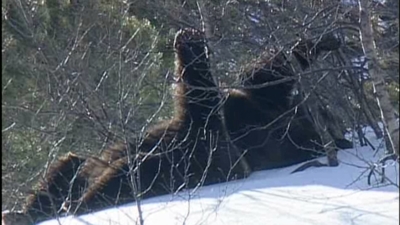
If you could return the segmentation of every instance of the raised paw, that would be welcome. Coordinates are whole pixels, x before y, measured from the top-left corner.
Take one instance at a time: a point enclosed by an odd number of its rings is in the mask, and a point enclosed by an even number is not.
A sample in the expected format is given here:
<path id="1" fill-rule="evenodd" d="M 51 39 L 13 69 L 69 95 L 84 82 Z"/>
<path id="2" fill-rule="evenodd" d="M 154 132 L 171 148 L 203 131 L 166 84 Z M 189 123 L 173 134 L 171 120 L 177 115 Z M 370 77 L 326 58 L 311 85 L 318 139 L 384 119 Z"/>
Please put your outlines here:
<path id="1" fill-rule="evenodd" d="M 208 62 L 209 50 L 206 41 L 202 32 L 191 28 L 186 28 L 178 31 L 175 37 L 174 43 L 174 47 L 176 55 L 177 61 L 179 64 L 180 68 L 185 68 L 188 66 L 192 66 L 191 69 L 205 70 L 203 69 L 208 66 Z"/>
<path id="2" fill-rule="evenodd" d="M 188 47 L 192 48 L 193 47 L 197 47 L 204 48 L 205 46 L 205 40 L 203 32 L 200 31 L 195 29 L 190 28 L 186 28 L 178 31 L 175 37 L 174 44 L 174 48 L 177 50 L 182 50 L 182 48 Z"/>

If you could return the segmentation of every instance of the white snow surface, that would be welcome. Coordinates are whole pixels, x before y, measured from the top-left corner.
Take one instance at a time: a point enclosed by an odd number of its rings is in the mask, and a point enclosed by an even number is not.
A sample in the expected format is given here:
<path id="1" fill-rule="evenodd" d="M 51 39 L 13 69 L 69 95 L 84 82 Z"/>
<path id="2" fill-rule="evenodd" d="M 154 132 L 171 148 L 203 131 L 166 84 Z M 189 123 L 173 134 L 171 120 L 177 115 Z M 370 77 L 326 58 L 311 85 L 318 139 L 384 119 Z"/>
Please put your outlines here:
<path id="1" fill-rule="evenodd" d="M 367 185 L 367 176 L 371 165 L 382 157 L 383 149 L 374 152 L 370 147 L 357 147 L 353 149 L 339 151 L 338 157 L 341 165 L 334 167 L 310 168 L 302 172 L 291 174 L 299 165 L 284 168 L 265 171 L 255 172 L 245 179 L 204 187 L 194 190 L 180 192 L 174 195 L 166 195 L 143 200 L 141 204 L 144 225 L 201 225 L 266 225 L 361 225 L 399 225 L 399 164 L 389 160 L 386 165 L 386 182 L 380 183 L 380 175 L 372 176 L 372 186 Z M 131 203 L 116 208 L 112 208 L 78 217 L 71 216 L 43 222 L 39 225 L 117 225 L 140 224 L 137 203 Z M 382 145 L 381 140 L 374 139 L 372 132 L 368 129 L 367 136 L 375 146 Z"/>

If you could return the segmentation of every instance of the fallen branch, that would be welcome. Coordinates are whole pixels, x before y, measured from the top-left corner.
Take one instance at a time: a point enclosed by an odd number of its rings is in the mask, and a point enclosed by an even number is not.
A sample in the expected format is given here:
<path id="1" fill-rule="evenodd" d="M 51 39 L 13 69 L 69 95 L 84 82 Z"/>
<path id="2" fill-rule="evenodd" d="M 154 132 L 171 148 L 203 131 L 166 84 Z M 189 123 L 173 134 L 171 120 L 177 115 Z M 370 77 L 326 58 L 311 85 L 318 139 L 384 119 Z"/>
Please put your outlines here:
<path id="1" fill-rule="evenodd" d="M 392 153 L 392 154 L 387 155 L 381 159 L 375 164 L 374 164 L 370 170 L 369 175 L 368 173 L 367 181 L 368 185 L 371 185 L 371 176 L 375 174 L 374 170 L 375 171 L 378 166 L 378 165 L 382 165 L 382 170 L 380 174 L 381 175 L 381 179 L 380 183 L 384 183 L 385 179 L 385 165 L 386 161 L 391 160 L 399 162 L 399 158 L 396 154 Z"/>

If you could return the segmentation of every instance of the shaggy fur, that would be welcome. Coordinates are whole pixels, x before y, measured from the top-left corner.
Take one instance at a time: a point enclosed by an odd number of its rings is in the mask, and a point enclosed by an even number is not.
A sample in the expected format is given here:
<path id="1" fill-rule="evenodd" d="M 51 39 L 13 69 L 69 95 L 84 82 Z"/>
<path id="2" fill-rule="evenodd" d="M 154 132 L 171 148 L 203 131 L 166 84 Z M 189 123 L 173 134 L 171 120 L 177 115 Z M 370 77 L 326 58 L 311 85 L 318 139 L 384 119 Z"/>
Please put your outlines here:
<path id="1" fill-rule="evenodd" d="M 228 175 L 234 162 L 231 160 L 229 146 L 224 139 L 222 120 L 218 112 L 221 101 L 220 95 L 209 69 L 209 61 L 205 41 L 202 34 L 194 30 L 183 30 L 176 35 L 174 46 L 176 53 L 176 78 L 177 82 L 174 95 L 175 105 L 175 114 L 173 119 L 160 123 L 149 130 L 138 146 L 129 143 L 125 148 L 127 152 L 133 153 L 131 157 L 126 156 L 110 163 L 89 187 L 88 191 L 84 194 L 78 202 L 84 203 L 87 209 L 98 209 L 105 200 L 114 200 L 113 204 L 119 204 L 145 197 L 174 192 L 186 188 L 190 188 L 201 185 L 225 181 L 231 178 Z M 86 176 L 90 176 L 92 169 L 88 164 L 83 171 Z M 117 148 L 118 152 L 124 148 Z"/>
<path id="2" fill-rule="evenodd" d="M 203 35 L 198 31 L 187 29 L 177 33 L 174 44 L 176 52 L 176 69 L 175 73 L 177 82 L 174 93 L 175 111 L 173 118 L 162 122 L 149 129 L 143 138 L 127 143 L 118 143 L 105 150 L 97 157 L 83 158 L 70 153 L 51 166 L 38 190 L 29 195 L 27 204 L 23 211 L 3 213 L 3 225 L 25 225 L 55 217 L 61 212 L 80 214 L 157 195 L 175 192 L 186 188 L 226 181 L 235 177 L 243 177 L 243 172 L 233 165 L 236 159 L 231 152 L 231 147 L 225 138 L 223 122 L 219 113 L 222 101 L 221 95 L 210 72 L 207 48 Z M 230 91 L 224 106 L 225 121 L 231 140 L 244 152 L 248 150 L 246 157 L 253 170 L 265 169 L 286 166 L 312 158 L 321 149 L 316 143 L 320 142 L 319 135 L 304 114 L 304 110 L 290 111 L 292 106 L 288 98 L 296 82 L 290 63 L 282 53 L 276 51 L 274 55 L 266 55 L 239 78 L 244 88 Z M 337 42 L 322 41 L 315 45 L 312 41 L 302 41 L 293 50 L 293 54 L 303 69 L 308 68 L 312 60 L 322 51 L 334 50 L 341 44 Z M 278 82 L 278 85 L 267 85 L 268 82 Z"/>
<path id="3" fill-rule="evenodd" d="M 77 176 L 80 167 L 85 162 L 85 158 L 76 155 L 72 153 L 68 153 L 53 164 L 51 165 L 42 181 L 40 181 L 38 188 L 28 195 L 26 205 L 22 211 L 3 213 L 3 225 L 14 225 L 18 224 L 22 225 L 35 223 L 58 214 L 62 204 L 67 197 L 77 198 L 81 194 L 79 189 L 81 180 Z"/>
<path id="4" fill-rule="evenodd" d="M 253 170 L 258 170 L 282 167 L 292 165 L 313 158 L 322 152 L 320 137 L 312 123 L 305 114 L 301 104 L 297 110 L 292 110 L 293 106 L 289 100 L 293 88 L 297 81 L 290 63 L 282 52 L 270 51 L 244 73 L 238 77 L 243 88 L 230 91 L 229 96 L 224 106 L 226 125 L 232 140 L 242 151 L 247 150 L 246 158 Z M 293 48 L 292 52 L 304 71 L 308 68 L 313 60 L 323 51 L 335 50 L 340 47 L 340 42 L 334 37 L 324 37 L 322 41 L 316 44 L 309 40 L 301 41 Z"/>
<path id="5" fill-rule="evenodd" d="M 236 175 L 234 166 L 235 160 L 230 154 L 230 145 L 226 142 L 223 132 L 223 122 L 218 112 L 221 104 L 221 97 L 209 69 L 209 61 L 206 44 L 202 34 L 196 30 L 187 29 L 179 31 L 175 37 L 174 48 L 176 52 L 176 78 L 177 82 L 174 94 L 175 106 L 175 115 L 171 120 L 165 121 L 149 129 L 143 138 L 134 142 L 117 144 L 104 151 L 99 157 L 91 157 L 83 159 L 71 154 L 57 162 L 47 174 L 41 189 L 29 197 L 29 201 L 23 212 L 18 212 L 3 214 L 3 219 L 8 225 L 17 220 L 23 221 L 23 217 L 29 217 L 36 222 L 55 217 L 60 209 L 77 214 L 100 209 L 108 206 L 117 205 L 156 195 L 171 193 L 187 188 L 192 188 L 197 186 L 226 181 L 236 176 L 241 176 L 240 171 Z"/>

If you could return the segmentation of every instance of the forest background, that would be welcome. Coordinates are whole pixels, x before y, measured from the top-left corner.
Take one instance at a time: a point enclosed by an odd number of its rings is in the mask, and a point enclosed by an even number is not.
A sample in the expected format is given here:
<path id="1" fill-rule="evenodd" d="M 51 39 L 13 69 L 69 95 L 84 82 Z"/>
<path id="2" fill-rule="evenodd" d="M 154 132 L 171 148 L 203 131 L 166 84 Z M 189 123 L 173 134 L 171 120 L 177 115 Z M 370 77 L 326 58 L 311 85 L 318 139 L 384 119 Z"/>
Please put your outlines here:
<path id="1" fill-rule="evenodd" d="M 326 53 L 314 64 L 310 71 L 303 72 L 296 66 L 296 72 L 301 75 L 302 82 L 298 90 L 311 93 L 309 102 L 316 102 L 332 111 L 340 127 L 354 129 L 366 125 L 371 126 L 378 137 L 384 135 L 377 125 L 381 117 L 381 108 L 390 108 L 398 118 L 399 100 L 399 14 L 398 0 L 387 0 L 383 2 L 362 0 L 341 2 L 329 0 L 273 0 L 267 1 L 245 0 L 218 0 L 208 1 L 156 0 L 152 1 L 132 0 L 40 0 L 7 0 L 2 3 L 2 209 L 20 208 L 24 201 L 24 194 L 32 188 L 49 164 L 65 153 L 71 151 L 84 155 L 97 154 L 110 144 L 121 138 L 142 135 L 149 125 L 170 117 L 173 110 L 171 91 L 173 87 L 174 59 L 172 44 L 174 35 L 180 28 L 191 27 L 205 31 L 211 51 L 213 73 L 223 90 L 235 86 L 237 76 L 247 64 L 261 55 L 268 47 L 279 46 L 288 49 L 300 38 L 310 38 L 315 40 L 330 32 L 342 40 L 342 46 L 339 51 Z M 389 107 L 384 100 L 378 108 L 376 100 L 382 97 L 372 84 L 380 79 L 384 81 L 383 90 L 389 94 Z M 367 12 L 367 25 L 371 25 L 374 45 L 368 47 L 368 34 L 360 12 L 360 8 Z"/>

